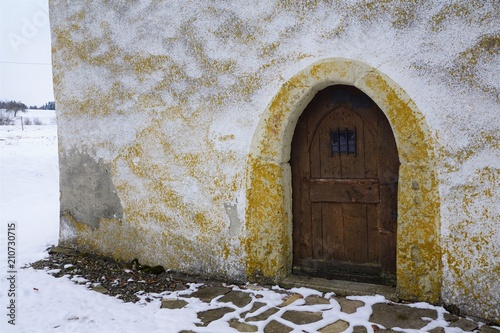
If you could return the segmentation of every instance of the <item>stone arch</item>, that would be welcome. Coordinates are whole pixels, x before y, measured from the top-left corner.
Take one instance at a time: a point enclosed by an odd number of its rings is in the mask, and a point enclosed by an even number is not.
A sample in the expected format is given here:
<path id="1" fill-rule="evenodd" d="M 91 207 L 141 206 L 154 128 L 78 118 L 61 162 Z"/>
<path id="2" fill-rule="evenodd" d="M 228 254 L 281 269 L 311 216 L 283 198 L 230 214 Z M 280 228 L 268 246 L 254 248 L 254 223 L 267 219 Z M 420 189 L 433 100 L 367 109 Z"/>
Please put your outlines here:
<path id="1" fill-rule="evenodd" d="M 292 255 L 292 213 L 291 172 L 289 163 L 291 142 L 297 120 L 307 105 L 318 91 L 328 86 L 338 84 L 352 85 L 366 93 L 386 115 L 391 125 L 396 141 L 401 164 L 399 173 L 397 251 L 397 263 L 398 295 L 401 299 L 425 301 L 433 303 L 439 302 L 441 290 L 441 253 L 439 232 L 440 222 L 440 204 L 434 148 L 434 139 L 426 123 L 424 116 L 403 89 L 388 77 L 376 69 L 361 62 L 340 58 L 330 58 L 310 65 L 288 80 L 279 90 L 265 110 L 253 138 L 247 165 L 246 220 L 247 237 L 245 245 L 247 278 L 251 280 L 275 282 L 291 273 Z"/>

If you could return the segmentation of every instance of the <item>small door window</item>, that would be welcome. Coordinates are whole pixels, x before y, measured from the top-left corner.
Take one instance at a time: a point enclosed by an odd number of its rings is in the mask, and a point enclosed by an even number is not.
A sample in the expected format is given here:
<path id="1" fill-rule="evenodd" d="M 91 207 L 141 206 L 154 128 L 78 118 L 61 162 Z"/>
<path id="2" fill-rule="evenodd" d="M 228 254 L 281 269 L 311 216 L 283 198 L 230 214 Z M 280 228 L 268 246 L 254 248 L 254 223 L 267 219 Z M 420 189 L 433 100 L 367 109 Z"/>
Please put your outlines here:
<path id="1" fill-rule="evenodd" d="M 330 130 L 331 150 L 332 156 L 343 154 L 352 154 L 356 155 L 356 128 L 350 129 L 346 128 L 342 129 Z"/>

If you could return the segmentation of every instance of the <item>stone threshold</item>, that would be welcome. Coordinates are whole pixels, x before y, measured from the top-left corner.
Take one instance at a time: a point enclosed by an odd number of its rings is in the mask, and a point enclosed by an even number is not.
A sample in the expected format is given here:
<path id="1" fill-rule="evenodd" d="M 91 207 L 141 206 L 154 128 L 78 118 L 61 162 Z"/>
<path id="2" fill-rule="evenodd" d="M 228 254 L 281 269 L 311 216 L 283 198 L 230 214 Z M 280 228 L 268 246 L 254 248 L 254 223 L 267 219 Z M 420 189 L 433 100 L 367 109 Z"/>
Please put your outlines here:
<path id="1" fill-rule="evenodd" d="M 290 275 L 278 282 L 278 285 L 284 288 L 288 289 L 296 287 L 305 287 L 315 289 L 324 292 L 333 292 L 338 296 L 355 296 L 378 295 L 382 295 L 388 300 L 395 302 L 399 302 L 400 301 L 397 295 L 396 288 L 389 286 L 355 282 L 339 280 L 333 280 L 322 278 L 294 275 Z"/>

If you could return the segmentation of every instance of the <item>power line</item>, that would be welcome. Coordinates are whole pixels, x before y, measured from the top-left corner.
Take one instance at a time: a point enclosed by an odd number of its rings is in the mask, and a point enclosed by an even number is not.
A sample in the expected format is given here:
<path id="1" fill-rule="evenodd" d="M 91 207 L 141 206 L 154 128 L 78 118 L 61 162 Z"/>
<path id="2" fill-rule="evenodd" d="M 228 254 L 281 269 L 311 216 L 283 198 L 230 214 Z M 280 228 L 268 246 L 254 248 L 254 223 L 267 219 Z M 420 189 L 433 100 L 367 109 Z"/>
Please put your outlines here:
<path id="1" fill-rule="evenodd" d="M 0 61 L 0 64 L 12 64 L 29 65 L 53 65 L 50 63 L 38 63 L 22 62 L 14 62 L 4 61 Z"/>

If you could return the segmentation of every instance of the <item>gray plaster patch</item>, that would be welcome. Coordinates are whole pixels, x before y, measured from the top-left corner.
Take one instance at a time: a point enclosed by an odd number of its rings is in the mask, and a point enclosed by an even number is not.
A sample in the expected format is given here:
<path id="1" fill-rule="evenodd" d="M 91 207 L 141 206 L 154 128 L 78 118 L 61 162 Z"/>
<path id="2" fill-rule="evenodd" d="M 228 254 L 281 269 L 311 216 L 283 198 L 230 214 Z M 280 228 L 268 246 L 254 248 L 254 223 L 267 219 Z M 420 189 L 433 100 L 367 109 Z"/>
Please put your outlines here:
<path id="1" fill-rule="evenodd" d="M 241 226 L 241 222 L 239 218 L 238 219 L 237 208 L 237 204 L 224 203 L 224 207 L 227 214 L 230 220 L 229 233 L 231 237 L 233 237 L 237 235 L 238 230 Z"/>
<path id="2" fill-rule="evenodd" d="M 87 224 L 94 228 L 98 227 L 100 218 L 110 218 L 123 219 L 123 209 L 115 187 L 112 180 L 111 165 L 102 161 L 101 159 L 97 161 L 86 153 L 73 150 L 68 152 L 60 154 L 60 190 L 61 196 L 60 203 L 61 215 L 69 214 L 78 222 Z"/>

